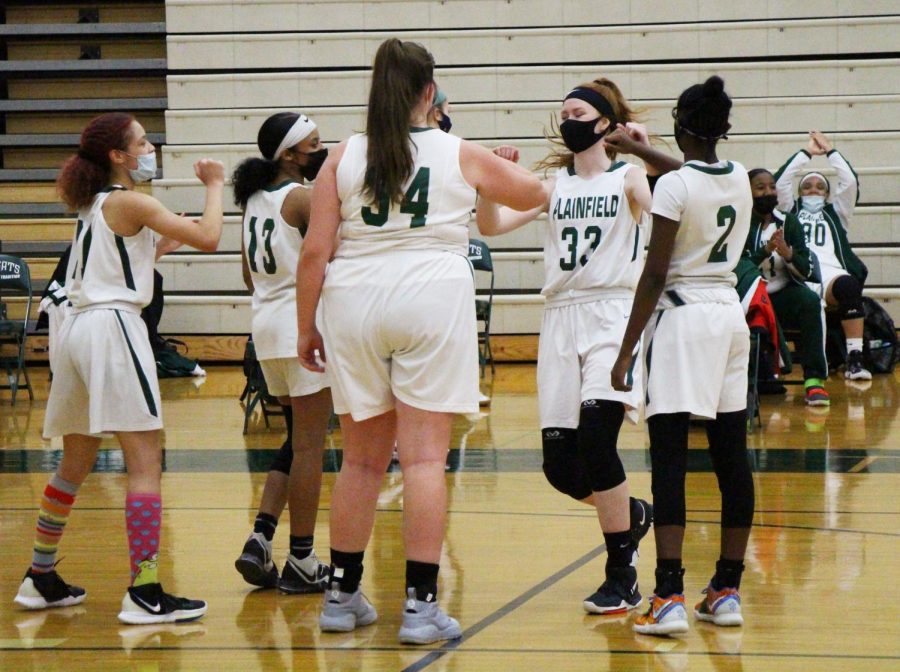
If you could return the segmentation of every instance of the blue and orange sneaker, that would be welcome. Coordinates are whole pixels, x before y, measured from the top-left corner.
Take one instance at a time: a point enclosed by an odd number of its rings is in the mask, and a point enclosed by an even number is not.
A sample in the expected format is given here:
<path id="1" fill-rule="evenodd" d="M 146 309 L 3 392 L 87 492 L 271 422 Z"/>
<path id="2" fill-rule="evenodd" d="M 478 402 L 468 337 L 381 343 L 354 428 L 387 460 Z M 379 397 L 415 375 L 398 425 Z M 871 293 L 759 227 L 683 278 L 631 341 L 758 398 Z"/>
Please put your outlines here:
<path id="1" fill-rule="evenodd" d="M 707 596 L 697 604 L 694 611 L 695 617 L 699 620 L 710 622 L 716 625 L 726 627 L 739 626 L 743 624 L 741 609 L 741 600 L 738 590 L 734 588 L 724 588 L 720 591 L 715 591 L 711 585 L 701 591 Z"/>
<path id="2" fill-rule="evenodd" d="M 683 593 L 676 593 L 664 598 L 653 595 L 650 600 L 650 607 L 645 614 L 636 617 L 633 628 L 636 633 L 661 636 L 686 633 L 689 628 L 685 606 L 685 599 Z"/>

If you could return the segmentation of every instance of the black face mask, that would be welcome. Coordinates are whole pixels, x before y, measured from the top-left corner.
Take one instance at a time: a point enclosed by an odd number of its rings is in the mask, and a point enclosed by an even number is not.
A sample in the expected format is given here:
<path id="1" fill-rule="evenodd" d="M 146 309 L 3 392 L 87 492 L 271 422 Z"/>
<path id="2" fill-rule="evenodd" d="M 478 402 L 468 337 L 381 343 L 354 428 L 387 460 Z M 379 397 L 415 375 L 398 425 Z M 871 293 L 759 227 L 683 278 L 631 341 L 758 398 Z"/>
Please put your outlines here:
<path id="1" fill-rule="evenodd" d="M 449 115 L 442 113 L 442 117 L 438 122 L 439 129 L 447 134 L 451 130 L 452 124 L 451 120 Z"/>
<path id="2" fill-rule="evenodd" d="M 606 131 L 599 133 L 595 133 L 594 129 L 600 119 L 596 119 L 589 121 L 580 121 L 572 119 L 568 119 L 560 124 L 560 132 L 564 143 L 567 148 L 574 153 L 579 153 L 588 149 L 595 144 L 605 135 Z"/>
<path id="3" fill-rule="evenodd" d="M 323 148 L 317 151 L 303 154 L 307 157 L 307 164 L 300 167 L 300 171 L 305 180 L 310 181 L 315 180 L 320 169 L 327 157 L 328 153 L 327 148 Z"/>
<path id="4" fill-rule="evenodd" d="M 753 211 L 762 216 L 771 214 L 777 205 L 777 195 L 773 194 L 768 194 L 753 198 Z"/>

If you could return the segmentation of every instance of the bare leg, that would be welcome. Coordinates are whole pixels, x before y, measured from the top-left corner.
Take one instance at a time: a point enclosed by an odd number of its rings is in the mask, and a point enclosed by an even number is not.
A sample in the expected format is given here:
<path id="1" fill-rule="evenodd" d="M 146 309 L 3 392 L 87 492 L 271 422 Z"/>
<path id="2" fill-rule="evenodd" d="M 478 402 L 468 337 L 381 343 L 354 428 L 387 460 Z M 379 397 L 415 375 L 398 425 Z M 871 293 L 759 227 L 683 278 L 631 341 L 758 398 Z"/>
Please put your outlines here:
<path id="1" fill-rule="evenodd" d="M 288 480 L 288 499 L 290 507 L 290 528 L 292 536 L 312 536 L 314 532 L 318 508 L 322 477 L 322 459 L 328 423 L 332 410 L 331 392 L 327 388 L 314 394 L 301 397 L 290 398 L 293 411 L 293 431 L 292 438 L 294 455 Z"/>
<path id="2" fill-rule="evenodd" d="M 626 481 L 615 487 L 601 492 L 593 492 L 593 503 L 596 508 L 600 525 L 603 532 L 608 534 L 630 530 L 630 504 L 628 483 Z"/>
<path id="3" fill-rule="evenodd" d="M 93 469 L 96 459 L 101 440 L 96 437 L 78 434 L 71 434 L 63 437 L 63 456 L 56 473 L 65 480 L 80 486 Z"/>
<path id="4" fill-rule="evenodd" d="M 452 414 L 426 411 L 408 406 L 398 400 L 396 404 L 398 449 L 404 481 L 404 506 L 403 533 L 407 560 L 439 564 L 446 524 L 447 492 L 445 476 L 445 467 L 450 437 Z"/>
<path id="5" fill-rule="evenodd" d="M 161 487 L 161 475 L 162 453 L 159 435 L 159 430 L 134 432 L 117 432 L 116 436 L 123 450 L 128 476 L 127 492 L 160 495 Z"/>
<path id="6" fill-rule="evenodd" d="M 396 434 L 396 415 L 393 410 L 384 414 L 359 422 L 354 421 L 349 414 L 340 416 L 343 440 L 343 462 L 333 490 L 330 523 L 331 548 L 346 552 L 359 552 L 365 550 L 372 531 L 378 496 L 390 460 Z"/>

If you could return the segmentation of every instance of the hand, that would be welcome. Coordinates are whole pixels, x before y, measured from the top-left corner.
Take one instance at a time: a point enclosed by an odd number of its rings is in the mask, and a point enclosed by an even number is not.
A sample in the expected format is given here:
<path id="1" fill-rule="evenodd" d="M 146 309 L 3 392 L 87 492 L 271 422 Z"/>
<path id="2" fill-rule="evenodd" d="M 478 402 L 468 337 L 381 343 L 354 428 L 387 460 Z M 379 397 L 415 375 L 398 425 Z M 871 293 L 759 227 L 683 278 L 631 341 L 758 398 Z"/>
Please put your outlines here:
<path id="1" fill-rule="evenodd" d="M 213 159 L 205 159 L 201 159 L 194 164 L 194 170 L 197 177 L 208 187 L 216 184 L 223 185 L 225 176 L 223 163 Z"/>
<path id="2" fill-rule="evenodd" d="M 809 140 L 807 146 L 807 150 L 810 155 L 815 156 L 825 155 L 825 149 L 824 151 L 816 140 L 815 135 L 816 131 L 810 131 L 809 134 Z"/>
<path id="3" fill-rule="evenodd" d="M 493 148 L 492 152 L 499 157 L 514 163 L 518 163 L 520 154 L 518 148 L 508 145 L 504 145 Z"/>
<path id="4" fill-rule="evenodd" d="M 822 153 L 826 154 L 832 150 L 833 148 L 832 144 L 824 134 L 819 131 L 811 131 L 812 138 L 822 151 Z"/>
<path id="5" fill-rule="evenodd" d="M 627 376 L 632 367 L 633 355 L 620 350 L 619 355 L 611 371 L 611 383 L 614 390 L 627 392 L 632 390 L 632 385 L 627 383 Z"/>
<path id="6" fill-rule="evenodd" d="M 620 124 L 616 129 L 604 137 L 602 141 L 606 147 L 610 148 L 618 154 L 633 154 L 635 147 L 643 143 L 640 143 L 630 136 L 626 128 Z"/>
<path id="7" fill-rule="evenodd" d="M 650 144 L 649 135 L 645 124 L 634 122 L 628 122 L 624 127 L 628 135 L 634 140 L 643 144 L 648 145 Z M 621 123 L 617 127 L 622 128 Z"/>
<path id="8" fill-rule="evenodd" d="M 300 362 L 303 367 L 314 372 L 324 372 L 325 370 L 323 366 L 318 363 L 320 359 L 322 363 L 326 362 L 324 343 L 321 335 L 317 329 L 313 328 L 312 332 L 299 332 L 297 350 Z"/>

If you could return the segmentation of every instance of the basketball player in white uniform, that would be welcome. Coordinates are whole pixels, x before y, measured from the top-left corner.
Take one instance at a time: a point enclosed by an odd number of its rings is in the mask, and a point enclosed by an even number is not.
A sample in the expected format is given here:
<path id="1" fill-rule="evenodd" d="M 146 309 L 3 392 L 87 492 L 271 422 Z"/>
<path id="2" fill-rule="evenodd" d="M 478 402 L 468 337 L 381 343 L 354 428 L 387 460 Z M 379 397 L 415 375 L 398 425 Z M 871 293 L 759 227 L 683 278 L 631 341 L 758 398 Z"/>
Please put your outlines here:
<path id="1" fill-rule="evenodd" d="M 616 449 L 618 434 L 625 416 L 635 423 L 642 401 L 641 382 L 625 393 L 611 389 L 610 372 L 616 358 L 643 263 L 643 233 L 652 200 L 644 169 L 615 159 L 616 152 L 608 149 L 602 139 L 621 125 L 632 124 L 633 113 L 616 85 L 605 78 L 579 85 L 566 96 L 561 112 L 560 135 L 569 152 L 552 154 L 539 165 L 558 168 L 556 175 L 543 183 L 545 200 L 541 207 L 527 213 L 517 213 L 481 199 L 478 209 L 479 226 L 493 234 L 509 232 L 543 212 L 548 214 L 544 248 L 545 283 L 542 292 L 546 299 L 538 356 L 538 386 L 545 474 L 551 485 L 563 493 L 595 506 L 607 548 L 606 581 L 582 603 L 589 613 L 614 614 L 638 607 L 642 599 L 637 587 L 636 546 L 649 529 L 653 517 L 649 503 L 630 498 L 624 470 Z M 631 376 L 641 379 L 639 360 Z"/>
<path id="2" fill-rule="evenodd" d="M 129 475 L 125 508 L 132 582 L 123 599 L 119 620 L 132 625 L 194 620 L 206 613 L 206 602 L 175 597 L 164 592 L 158 578 L 162 505 L 160 497 L 161 452 L 159 431 L 162 426 L 160 397 L 154 358 L 140 311 L 151 300 L 156 247 L 173 239 L 210 252 L 216 249 L 222 230 L 223 165 L 205 158 L 195 165 L 195 174 L 207 185 L 206 204 L 199 222 L 173 214 L 148 195 L 133 191 L 135 183 L 152 178 L 156 174 L 155 148 L 148 141 L 143 128 L 130 114 L 107 113 L 92 120 L 82 134 L 79 152 L 63 165 L 56 185 L 67 204 L 79 213 L 64 287 L 74 310 L 61 327 L 44 427 L 44 437 L 63 436 L 63 460 L 45 490 L 38 521 L 33 561 L 14 601 L 28 609 L 67 606 L 83 601 L 85 590 L 65 583 L 55 571 L 56 550 L 78 489 L 93 467 L 102 433 L 114 433 L 121 446 Z"/>
<path id="3" fill-rule="evenodd" d="M 404 485 L 404 542 L 407 561 L 405 599 L 399 640 L 417 645 L 461 636 L 460 624 L 437 607 L 438 574 L 446 515 L 445 465 L 453 413 L 472 413 L 478 410 L 477 338 L 474 310 L 474 282 L 467 256 L 467 225 L 477 191 L 499 202 L 525 210 L 540 203 L 540 183 L 529 172 L 491 154 L 488 150 L 427 126 L 426 117 L 434 99 L 433 58 L 421 45 L 390 38 L 379 47 L 374 63 L 365 135 L 356 135 L 331 152 L 315 183 L 309 233 L 305 239 L 298 271 L 299 356 L 309 370 L 322 370 L 321 360 L 327 361 L 336 411 L 340 414 L 345 457 L 332 494 L 330 583 L 319 625 L 323 631 L 348 631 L 374 622 L 378 615 L 359 589 L 364 552 L 372 530 L 378 494 L 396 437 Z M 314 319 L 321 294 L 324 344 Z"/>
<path id="4" fill-rule="evenodd" d="M 725 626 L 742 624 L 739 586 L 753 512 L 753 484 L 746 452 L 746 406 L 749 333 L 736 291 L 734 269 L 742 253 L 749 229 L 752 198 L 746 170 L 737 163 L 717 159 L 716 142 L 728 132 L 731 103 L 721 79 L 715 76 L 683 91 L 674 110 L 676 139 L 687 160 L 683 167 L 658 179 L 653 198 L 653 230 L 647 259 L 612 378 L 614 389 L 628 390 L 627 373 L 632 365 L 634 349 L 644 328 L 645 398 L 650 435 L 657 557 L 656 586 L 648 613 L 636 619 L 634 629 L 640 633 L 662 635 L 685 632 L 688 628 L 683 591 L 682 547 L 686 521 L 684 489 L 690 414 L 706 418 L 711 458 L 722 495 L 721 555 L 703 601 L 695 609 L 696 618 Z"/>
<path id="5" fill-rule="evenodd" d="M 851 380 L 871 380 L 871 374 L 863 365 L 863 342 L 864 316 L 862 293 L 868 270 L 854 252 L 848 238 L 849 229 L 859 194 L 858 177 L 848 162 L 823 133 L 811 131 L 807 148 L 793 155 L 775 174 L 779 209 L 796 215 L 803 227 L 808 246 L 817 256 L 821 277 L 821 284 L 809 284 L 813 290 L 819 292 L 827 305 L 837 309 L 846 341 L 847 357 L 844 377 Z M 837 183 L 833 191 L 827 178 L 819 172 L 807 172 L 799 181 L 797 200 L 793 198 L 793 182 L 806 167 L 814 156 L 825 156 L 837 175 Z"/>
<path id="6" fill-rule="evenodd" d="M 265 587 L 278 586 L 281 591 L 294 594 L 324 591 L 327 567 L 318 561 L 313 545 L 322 475 L 322 455 L 331 411 L 331 398 L 326 374 L 304 370 L 297 359 L 296 269 L 308 221 L 310 190 L 302 182 L 314 179 L 328 152 L 321 145 L 317 126 L 306 115 L 284 112 L 270 116 L 261 126 L 257 143 L 263 158 L 249 158 L 240 164 L 234 174 L 235 201 L 243 209 L 242 261 L 245 280 L 253 292 L 252 336 L 268 389 L 287 410 L 286 421 L 291 421 L 290 445 L 282 446 L 271 467 L 253 530 L 235 566 L 250 584 Z M 280 577 L 272 559 L 272 537 L 286 499 L 290 504 L 290 552 Z"/>

